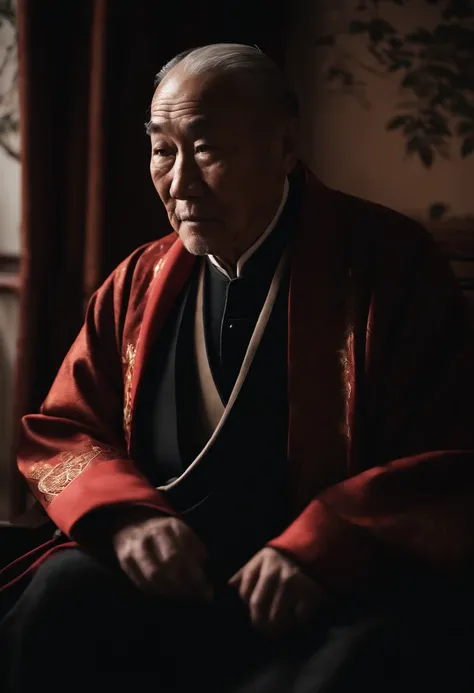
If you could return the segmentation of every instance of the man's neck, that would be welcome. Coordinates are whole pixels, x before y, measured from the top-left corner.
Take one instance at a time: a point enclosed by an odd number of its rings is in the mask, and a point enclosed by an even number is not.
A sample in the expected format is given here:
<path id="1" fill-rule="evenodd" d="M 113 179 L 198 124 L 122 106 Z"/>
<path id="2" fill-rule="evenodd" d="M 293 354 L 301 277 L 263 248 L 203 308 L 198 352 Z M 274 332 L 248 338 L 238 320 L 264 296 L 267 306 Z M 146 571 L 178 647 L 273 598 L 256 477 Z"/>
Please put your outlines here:
<path id="1" fill-rule="evenodd" d="M 232 259 L 226 259 L 220 256 L 208 255 L 210 261 L 222 272 L 232 279 L 239 277 L 245 263 L 268 237 L 276 226 L 286 203 L 288 197 L 289 185 L 288 179 L 285 179 L 283 191 L 278 207 L 271 220 L 264 231 L 257 235 L 256 239 L 242 252 L 238 254 L 236 258 Z"/>

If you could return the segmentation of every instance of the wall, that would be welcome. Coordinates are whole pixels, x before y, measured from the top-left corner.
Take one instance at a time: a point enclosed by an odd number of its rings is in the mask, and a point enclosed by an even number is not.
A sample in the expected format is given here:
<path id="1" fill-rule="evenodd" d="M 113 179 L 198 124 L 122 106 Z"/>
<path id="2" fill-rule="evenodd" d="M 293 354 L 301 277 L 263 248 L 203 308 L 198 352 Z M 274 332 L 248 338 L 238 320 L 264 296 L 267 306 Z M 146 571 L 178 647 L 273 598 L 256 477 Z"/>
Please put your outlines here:
<path id="1" fill-rule="evenodd" d="M 303 111 L 303 146 L 302 156 L 314 171 L 326 183 L 342 190 L 417 216 L 425 217 L 430 204 L 442 202 L 451 207 L 450 214 L 457 216 L 474 215 L 474 154 L 463 161 L 455 154 L 450 161 L 437 160 L 431 170 L 426 170 L 416 158 L 406 158 L 402 134 L 385 131 L 385 124 L 396 112 L 395 107 L 402 97 L 396 75 L 382 78 L 361 67 L 360 71 L 367 83 L 366 94 L 370 107 L 365 107 L 352 96 L 331 89 L 324 77 L 324 68 L 331 56 L 331 49 L 314 47 L 315 38 L 346 25 L 357 16 L 354 10 L 357 0 L 295 0 L 291 35 L 287 55 L 289 76 L 299 95 Z M 410 0 L 404 8 L 389 2 L 379 4 L 382 16 L 405 30 L 422 26 L 430 29 L 440 11 L 422 0 Z M 367 51 L 363 38 L 350 37 L 344 47 L 352 57 L 352 63 L 360 62 L 372 69 L 376 67 Z"/>
<path id="2" fill-rule="evenodd" d="M 18 160 L 7 154 L 4 148 L 0 146 L 0 255 L 19 255 L 20 196 L 20 165 Z M 0 64 L 1 68 L 0 77 L 0 118 L 11 113 L 16 120 L 18 112 L 18 92 L 15 86 L 15 75 L 17 68 L 16 41 L 14 26 L 9 21 L 3 21 L 0 26 Z M 16 153 L 19 149 L 18 136 L 14 134 L 1 138 Z"/>
<path id="3" fill-rule="evenodd" d="M 18 324 L 18 297 L 11 293 L 0 293 L 0 423 L 0 521 L 9 518 L 9 504 L 8 489 L 10 478 L 11 462 L 13 454 L 12 445 L 12 431 L 13 413 L 12 409 L 14 370 Z"/>
<path id="4" fill-rule="evenodd" d="M 18 160 L 6 153 L 4 148 L 0 146 L 0 521 L 7 519 L 9 514 L 8 486 L 13 454 L 12 447 L 12 419 L 13 385 L 18 325 L 18 296 L 11 288 L 12 277 L 2 271 L 5 264 L 1 256 L 19 256 L 20 250 L 20 165 Z M 16 42 L 14 29 L 10 23 L 4 21 L 0 28 L 0 118 L 7 114 L 17 117 L 18 109 L 18 93 L 15 87 L 16 55 Z M 18 135 L 6 135 L 5 144 L 14 151 L 19 151 Z M 5 59 L 11 46 L 9 60 Z"/>
<path id="5" fill-rule="evenodd" d="M 18 255 L 20 251 L 20 235 L 19 231 L 20 223 L 20 163 L 0 149 L 0 255 Z"/>

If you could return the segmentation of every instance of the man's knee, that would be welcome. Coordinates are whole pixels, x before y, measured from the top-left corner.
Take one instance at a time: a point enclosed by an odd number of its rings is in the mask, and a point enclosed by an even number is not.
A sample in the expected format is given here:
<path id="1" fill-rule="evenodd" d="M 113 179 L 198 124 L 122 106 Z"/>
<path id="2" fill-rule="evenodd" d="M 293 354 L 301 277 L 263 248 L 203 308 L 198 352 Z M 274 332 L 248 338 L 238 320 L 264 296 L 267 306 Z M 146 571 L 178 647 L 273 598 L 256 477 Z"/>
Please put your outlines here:
<path id="1" fill-rule="evenodd" d="M 114 572 L 108 567 L 95 558 L 78 549 L 63 549 L 43 562 L 37 570 L 33 578 L 39 589 L 47 590 L 53 588 L 61 587 L 65 589 L 69 588 L 76 592 L 80 591 L 85 586 L 96 585 L 97 587 L 107 582 Z"/>
<path id="2" fill-rule="evenodd" d="M 77 549 L 64 549 L 48 559 L 39 567 L 25 591 L 0 624 L 0 648 L 3 654 L 5 667 L 16 675 L 22 669 L 29 667 L 33 673 L 41 669 L 48 657 L 54 656 L 55 667 L 63 673 L 70 665 L 71 652 L 75 656 L 87 645 L 87 657 L 83 664 L 84 672 L 97 671 L 99 666 L 119 667 L 120 658 L 127 658 L 127 637 L 141 629 L 130 628 L 131 617 L 126 614 L 134 614 L 135 596 L 137 592 L 120 571 L 111 568 Z M 28 672 L 24 673 L 29 682 Z"/>
<path id="3" fill-rule="evenodd" d="M 49 618 L 59 620 L 74 612 L 86 614 L 91 611 L 112 609 L 119 593 L 123 590 L 127 591 L 128 585 L 123 575 L 95 558 L 77 549 L 64 549 L 46 560 L 37 570 L 17 605 L 37 612 L 49 613 Z"/>

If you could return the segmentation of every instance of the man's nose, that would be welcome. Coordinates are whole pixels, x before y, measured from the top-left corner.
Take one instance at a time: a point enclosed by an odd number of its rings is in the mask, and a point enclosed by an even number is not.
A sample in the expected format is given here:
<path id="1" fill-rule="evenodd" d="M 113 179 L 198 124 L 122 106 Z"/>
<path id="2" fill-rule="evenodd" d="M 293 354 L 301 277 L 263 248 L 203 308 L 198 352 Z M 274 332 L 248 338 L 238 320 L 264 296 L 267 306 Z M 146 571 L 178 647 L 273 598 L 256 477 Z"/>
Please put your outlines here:
<path id="1" fill-rule="evenodd" d="M 200 177 L 200 171 L 193 157 L 178 156 L 175 160 L 171 175 L 170 196 L 175 199 L 186 199 L 197 196 L 199 194 L 201 182 Z"/>

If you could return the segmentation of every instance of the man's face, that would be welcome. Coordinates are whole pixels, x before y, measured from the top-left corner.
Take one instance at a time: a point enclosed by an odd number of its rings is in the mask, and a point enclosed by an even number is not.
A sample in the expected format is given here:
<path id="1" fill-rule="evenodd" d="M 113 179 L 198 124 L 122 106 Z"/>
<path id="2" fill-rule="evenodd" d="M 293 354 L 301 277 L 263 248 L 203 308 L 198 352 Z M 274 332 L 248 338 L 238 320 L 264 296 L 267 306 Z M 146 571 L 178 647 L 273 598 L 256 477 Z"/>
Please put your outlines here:
<path id="1" fill-rule="evenodd" d="M 229 262 L 235 262 L 271 222 L 281 197 L 285 177 L 295 164 L 288 124 L 267 115 L 235 80 L 219 78 L 214 75 L 187 77 L 177 65 L 158 86 L 152 101 L 149 131 L 151 136 L 151 174 L 156 189 L 166 208 L 170 223 L 190 252 L 198 255 L 213 254 Z"/>

